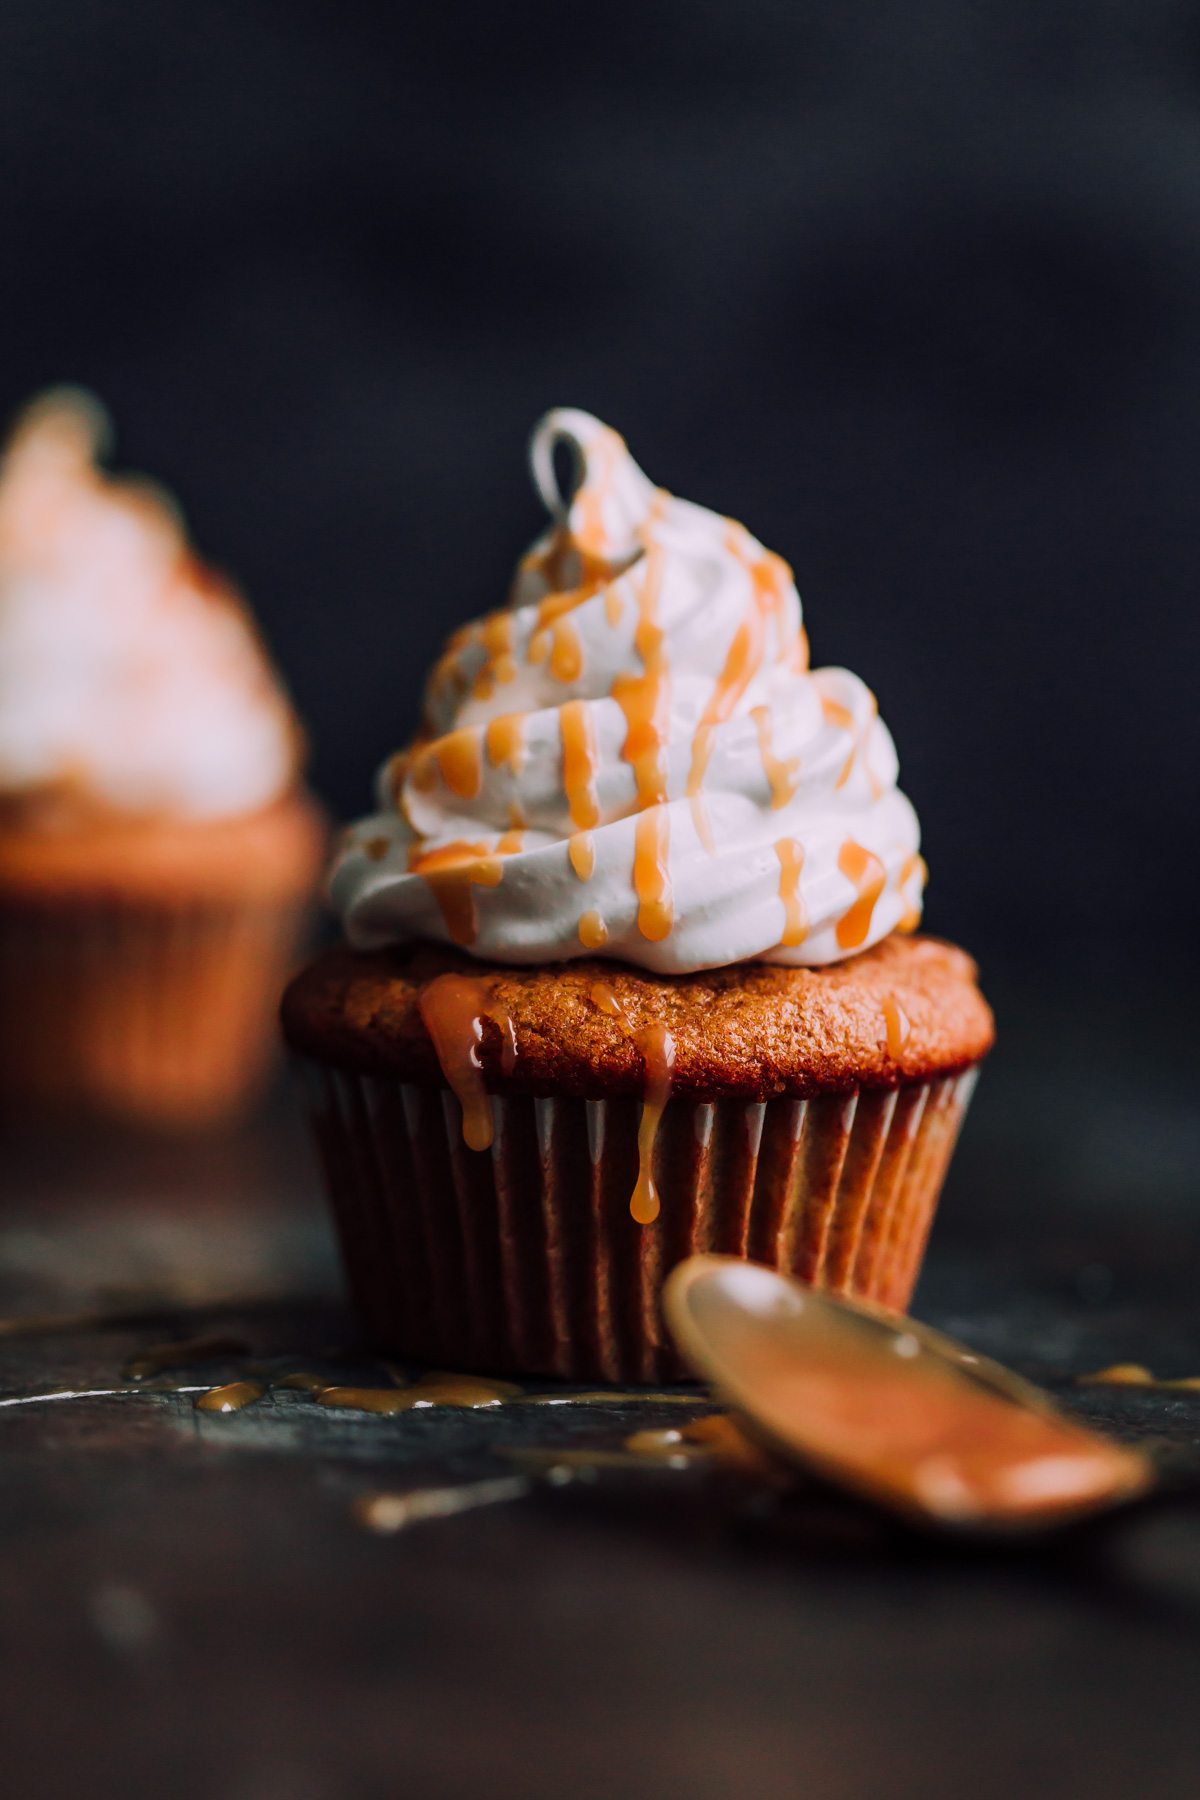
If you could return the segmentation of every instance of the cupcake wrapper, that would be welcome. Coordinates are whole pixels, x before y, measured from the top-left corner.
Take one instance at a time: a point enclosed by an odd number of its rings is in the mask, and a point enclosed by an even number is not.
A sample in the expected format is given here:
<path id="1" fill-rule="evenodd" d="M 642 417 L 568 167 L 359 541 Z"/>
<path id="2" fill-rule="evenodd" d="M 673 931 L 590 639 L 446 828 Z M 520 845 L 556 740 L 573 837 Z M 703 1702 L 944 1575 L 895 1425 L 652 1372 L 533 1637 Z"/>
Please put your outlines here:
<path id="1" fill-rule="evenodd" d="M 617 1382 L 654 1382 L 686 1374 L 661 1321 L 658 1296 L 669 1270 L 690 1254 L 714 1251 L 772 1265 L 814 1284 L 904 1310 L 915 1284 L 939 1191 L 976 1078 L 976 1070 L 902 1088 L 762 1103 L 669 1101 L 653 1154 L 661 1214 L 649 1227 L 632 1220 L 629 1203 L 637 1175 L 640 1102 L 624 1097 L 601 1101 L 493 1097 L 494 1140 L 491 1152 L 475 1153 L 462 1144 L 460 1105 L 450 1091 L 355 1074 L 298 1058 L 337 1222 L 352 1296 L 372 1345 L 405 1359 L 444 1366 Z"/>
<path id="2" fill-rule="evenodd" d="M 296 950 L 304 913 L 298 905 L 137 906 L 114 899 L 0 904 L 0 1104 L 97 1111 L 167 1123 L 187 1124 L 224 1116 L 244 1101 L 262 1079 L 274 1049 L 274 1010 Z"/>

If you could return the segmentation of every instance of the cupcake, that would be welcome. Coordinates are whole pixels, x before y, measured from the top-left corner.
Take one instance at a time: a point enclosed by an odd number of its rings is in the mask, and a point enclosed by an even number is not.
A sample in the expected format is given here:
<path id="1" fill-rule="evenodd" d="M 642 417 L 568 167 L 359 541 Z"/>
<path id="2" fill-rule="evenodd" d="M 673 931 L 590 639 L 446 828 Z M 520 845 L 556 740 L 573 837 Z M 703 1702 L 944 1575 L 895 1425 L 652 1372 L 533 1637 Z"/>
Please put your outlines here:
<path id="1" fill-rule="evenodd" d="M 661 1283 L 680 1258 L 703 1250 L 745 1256 L 898 1311 L 909 1302 L 948 1159 L 993 1025 L 968 956 L 917 935 L 924 875 L 915 812 L 898 789 L 896 752 L 867 687 L 845 669 L 812 670 L 790 569 L 737 523 L 653 487 L 615 432 L 578 410 L 545 417 L 532 437 L 532 469 L 552 523 L 519 564 L 509 606 L 457 631 L 431 675 L 420 733 L 380 771 L 376 812 L 348 833 L 331 878 L 347 939 L 295 978 L 284 999 L 284 1031 L 300 1061 L 353 1294 L 372 1343 L 411 1360 L 587 1380 L 653 1381 L 681 1372 L 658 1312 Z M 553 456 L 565 445 L 575 469 L 571 494 L 559 494 Z"/>
<path id="2" fill-rule="evenodd" d="M 165 1123 L 194 1123 L 225 1115 L 249 1096 L 270 1060 L 275 1005 L 297 949 L 297 936 L 324 852 L 321 816 L 299 786 L 300 737 L 292 712 L 236 595 L 194 558 L 170 500 L 147 482 L 111 479 L 94 466 L 107 424 L 98 403 L 76 390 L 58 390 L 37 401 L 17 423 L 0 465 L 0 1105 L 103 1112 Z"/>

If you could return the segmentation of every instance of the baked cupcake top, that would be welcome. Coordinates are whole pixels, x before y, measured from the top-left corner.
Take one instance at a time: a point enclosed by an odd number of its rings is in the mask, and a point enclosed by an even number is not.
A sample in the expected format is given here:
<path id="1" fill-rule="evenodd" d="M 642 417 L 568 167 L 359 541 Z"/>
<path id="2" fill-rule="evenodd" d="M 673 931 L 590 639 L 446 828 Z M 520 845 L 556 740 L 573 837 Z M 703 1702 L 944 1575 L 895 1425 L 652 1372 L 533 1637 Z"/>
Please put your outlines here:
<path id="1" fill-rule="evenodd" d="M 369 953 L 331 948 L 292 982 L 284 1001 L 283 1025 L 291 1046 L 325 1063 L 426 1084 L 449 1078 L 468 1109 L 474 1092 L 564 1094 L 593 1098 L 646 1094 L 648 1053 L 666 1049 L 670 1092 L 698 1099 L 800 1097 L 928 1079 L 967 1068 L 986 1053 L 993 1041 L 992 1015 L 975 982 L 975 965 L 963 951 L 935 939 L 893 936 L 870 950 L 827 968 L 805 969 L 753 964 L 668 979 L 593 959 L 539 971 L 480 963 L 453 948 L 427 944 Z M 459 1014 L 475 1028 L 456 1035 L 455 1026 Z M 431 992 L 439 995 L 437 1014 L 427 1004 Z"/>
<path id="2" fill-rule="evenodd" d="M 482 960 L 531 965 L 599 955 L 661 973 L 685 973 L 756 959 L 803 966 L 833 963 L 919 922 L 923 876 L 916 814 L 897 788 L 897 755 L 868 688 L 846 669 L 810 670 L 799 599 L 788 566 L 737 523 L 653 486 L 615 432 L 584 412 L 558 409 L 544 417 L 531 439 L 532 468 L 552 523 L 519 564 L 509 605 L 466 626 L 451 638 L 427 685 L 424 724 L 413 745 L 383 766 L 376 813 L 352 829 L 332 875 L 332 892 L 352 944 L 363 949 L 421 939 L 451 941 Z M 568 500 L 559 495 L 553 459 L 557 446 L 570 451 L 577 480 Z"/>
<path id="3" fill-rule="evenodd" d="M 145 481 L 109 478 L 94 463 L 108 428 L 99 404 L 79 390 L 61 389 L 35 402 L 18 421 L 0 464 L 0 804 L 8 818 L 37 829 L 105 819 L 219 820 L 256 813 L 285 794 L 296 782 L 301 739 L 289 705 L 237 595 L 196 560 L 170 499 Z"/>

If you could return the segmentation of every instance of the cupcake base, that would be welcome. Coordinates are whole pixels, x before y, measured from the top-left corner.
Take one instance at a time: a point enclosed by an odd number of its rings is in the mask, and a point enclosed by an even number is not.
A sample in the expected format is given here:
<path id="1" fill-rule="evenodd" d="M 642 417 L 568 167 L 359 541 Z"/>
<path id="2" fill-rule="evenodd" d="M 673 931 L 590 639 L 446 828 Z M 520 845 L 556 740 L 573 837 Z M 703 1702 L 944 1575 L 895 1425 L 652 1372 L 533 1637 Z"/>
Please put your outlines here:
<path id="1" fill-rule="evenodd" d="M 582 1381 L 655 1382 L 687 1374 L 661 1323 L 658 1299 L 665 1276 L 681 1259 L 701 1251 L 748 1257 L 817 1285 L 903 1311 L 913 1290 L 946 1168 L 977 1076 L 974 1068 L 896 1086 L 765 1102 L 670 1100 L 654 1146 L 654 1177 L 663 1202 L 654 1224 L 636 1224 L 628 1208 L 638 1169 L 639 1101 L 628 1095 L 602 1100 L 493 1096 L 494 1141 L 490 1152 L 465 1148 L 459 1103 L 448 1089 L 410 1083 L 388 1075 L 354 1073 L 300 1057 L 310 1115 L 336 1217 L 352 1296 L 372 1345 L 409 1361 Z"/>

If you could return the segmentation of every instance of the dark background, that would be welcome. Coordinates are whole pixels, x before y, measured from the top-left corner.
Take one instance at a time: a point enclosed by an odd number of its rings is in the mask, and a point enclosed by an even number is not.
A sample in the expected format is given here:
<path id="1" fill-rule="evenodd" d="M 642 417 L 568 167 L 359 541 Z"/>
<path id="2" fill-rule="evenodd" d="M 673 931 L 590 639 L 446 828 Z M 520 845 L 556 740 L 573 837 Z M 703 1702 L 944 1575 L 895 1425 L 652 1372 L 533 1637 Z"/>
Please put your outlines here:
<path id="1" fill-rule="evenodd" d="M 514 557 L 540 523 L 523 462 L 527 428 L 548 404 L 582 404 L 618 427 L 655 481 L 740 518 L 795 565 L 816 660 L 847 663 L 876 688 L 924 827 L 932 878 L 928 922 L 991 958 L 1110 975 L 1144 947 L 1191 954 L 1196 873 L 1196 608 L 1200 561 L 1200 6 L 1193 0 L 824 0 L 610 0 L 605 6 L 462 0 L 420 5 L 300 0 L 9 0 L 0 14 L 0 406 L 62 378 L 93 385 L 116 414 L 119 459 L 176 487 L 201 550 L 244 583 L 310 725 L 315 781 L 338 814 L 364 810 L 372 767 L 411 730 L 422 671 L 451 626 L 500 602 Z"/>

